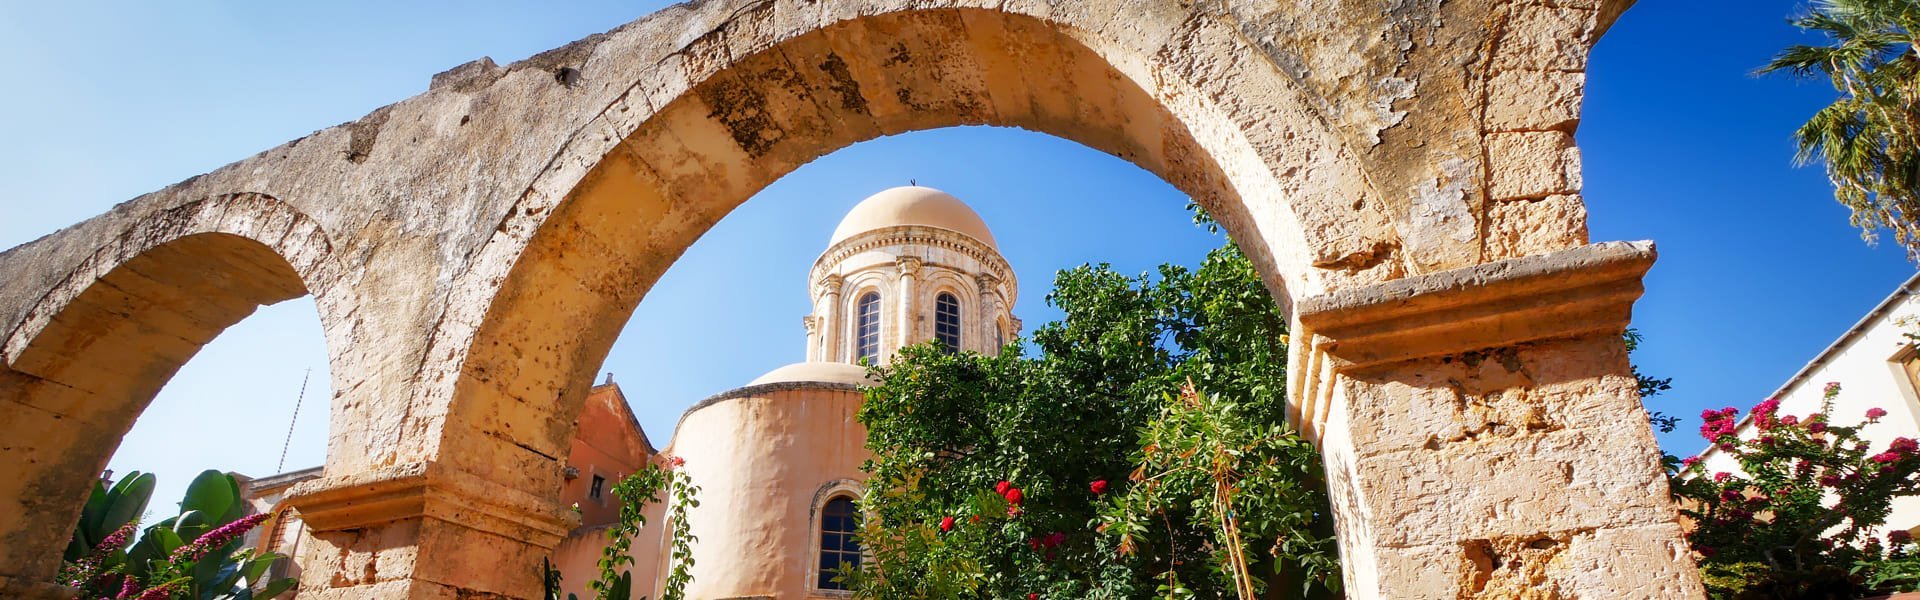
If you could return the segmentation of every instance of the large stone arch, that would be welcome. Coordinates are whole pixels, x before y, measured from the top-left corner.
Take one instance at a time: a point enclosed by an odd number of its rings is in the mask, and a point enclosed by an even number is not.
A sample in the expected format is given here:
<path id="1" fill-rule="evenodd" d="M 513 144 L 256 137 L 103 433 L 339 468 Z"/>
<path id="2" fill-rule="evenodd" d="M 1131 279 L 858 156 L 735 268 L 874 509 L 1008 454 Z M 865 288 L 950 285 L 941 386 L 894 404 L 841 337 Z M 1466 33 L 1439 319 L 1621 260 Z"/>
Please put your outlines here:
<path id="1" fill-rule="evenodd" d="M 27 576 L 50 580 L 88 490 L 138 416 L 175 371 L 218 334 L 263 306 L 320 291 L 314 288 L 331 279 L 330 242 L 314 221 L 272 197 L 249 192 L 186 203 L 133 225 L 93 251 L 30 308 L 24 319 L 7 333 L 0 354 L 0 397 L 8 401 L 7 418 L 0 420 L 0 461 L 8 465 L 8 476 L 0 479 L 0 496 L 14 501 L 0 506 L 0 558 Z M 215 429 L 193 435 L 218 435 Z"/>
<path id="2" fill-rule="evenodd" d="M 766 183 L 821 154 L 868 137 L 948 125 L 995 124 L 1036 129 L 1117 154 L 1186 189 L 1223 221 L 1294 317 L 1291 417 L 1325 449 L 1351 587 L 1357 597 L 1493 597 L 1533 583 L 1595 598 L 1699 595 L 1617 337 L 1654 255 L 1649 244 L 1587 244 L 1574 131 L 1588 50 L 1630 0 L 1322 1 L 1277 3 L 707 0 L 686 4 L 503 68 L 484 58 L 435 76 L 427 92 L 138 199 L 0 257 L 0 332 L 30 329 L 39 300 L 128 224 L 161 218 L 199 199 L 245 188 L 288 199 L 332 235 L 323 301 L 337 390 L 326 478 L 296 490 L 297 507 L 318 536 L 303 558 L 311 597 L 535 596 L 532 566 L 570 525 L 553 501 L 567 432 L 593 368 L 648 285 L 704 230 Z M 0 488 L 16 504 L 48 503 L 46 490 Z M 46 571 L 0 566 L 0 577 L 44 582 Z M 26 397 L 25 387 L 8 378 L 0 397 Z M 33 537 L 18 555 L 54 550 Z"/>

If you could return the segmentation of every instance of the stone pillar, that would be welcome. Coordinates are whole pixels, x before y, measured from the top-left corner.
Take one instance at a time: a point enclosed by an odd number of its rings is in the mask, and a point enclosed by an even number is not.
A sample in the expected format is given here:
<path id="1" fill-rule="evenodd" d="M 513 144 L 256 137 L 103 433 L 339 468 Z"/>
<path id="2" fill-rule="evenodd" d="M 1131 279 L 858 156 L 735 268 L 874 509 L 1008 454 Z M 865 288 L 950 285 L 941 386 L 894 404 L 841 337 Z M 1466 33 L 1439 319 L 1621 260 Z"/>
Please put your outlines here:
<path id="1" fill-rule="evenodd" d="M 399 465 L 298 484 L 287 498 L 312 533 L 312 544 L 302 551 L 302 599 L 417 598 L 540 598 L 542 593 L 538 574 L 523 571 L 522 565 L 538 565 L 578 522 L 578 516 L 554 506 L 550 501 L 432 461 Z"/>
<path id="2" fill-rule="evenodd" d="M 1295 423 L 1322 445 L 1349 595 L 1356 598 L 1510 598 L 1515 597 L 1700 598 L 1703 591 L 1680 528 L 1620 336 L 1655 255 L 1652 244 L 1614 242 L 1415 277 L 1303 299 L 1297 304 L 1290 384 Z"/>
<path id="3" fill-rule="evenodd" d="M 998 355 L 999 348 L 996 343 L 998 336 L 997 316 L 999 312 L 999 302 L 998 279 L 988 274 L 976 274 L 979 304 L 975 323 L 969 330 L 977 333 L 977 340 L 974 345 L 978 351 Z"/>
<path id="4" fill-rule="evenodd" d="M 892 352 L 918 341 L 915 329 L 915 325 L 919 311 L 916 302 L 915 278 L 922 265 L 922 261 L 918 257 L 902 256 L 897 258 L 897 265 L 899 272 L 899 288 L 897 306 L 897 332 L 891 347 Z M 891 351 L 884 353 L 891 355 Z"/>
<path id="5" fill-rule="evenodd" d="M 844 310 L 841 300 L 841 293 L 844 282 L 840 275 L 828 275 L 822 279 L 822 292 L 820 304 L 815 307 L 821 321 L 818 327 L 820 333 L 819 360 L 829 362 L 842 361 L 846 359 L 841 353 L 840 333 L 844 327 L 841 316 Z"/>

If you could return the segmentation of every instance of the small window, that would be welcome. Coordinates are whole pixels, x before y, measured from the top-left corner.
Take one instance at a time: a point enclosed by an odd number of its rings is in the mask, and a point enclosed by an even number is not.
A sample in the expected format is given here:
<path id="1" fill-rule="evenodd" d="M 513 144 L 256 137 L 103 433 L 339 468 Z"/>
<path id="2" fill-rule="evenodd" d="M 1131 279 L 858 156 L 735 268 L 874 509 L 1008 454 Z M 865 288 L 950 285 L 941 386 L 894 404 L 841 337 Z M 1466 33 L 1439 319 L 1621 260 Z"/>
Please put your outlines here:
<path id="1" fill-rule="evenodd" d="M 881 311 L 879 294 L 870 292 L 858 298 L 856 312 L 857 316 L 856 331 L 856 359 L 867 364 L 872 364 L 876 361 L 879 348 Z"/>
<path id="2" fill-rule="evenodd" d="M 605 480 L 601 475 L 594 475 L 591 479 L 589 494 L 590 498 L 597 500 L 602 499 Z"/>
<path id="3" fill-rule="evenodd" d="M 859 516 L 852 498 L 841 496 L 828 501 L 822 512 L 819 563 L 816 589 L 831 590 L 843 590 L 847 587 L 834 579 L 839 575 L 857 570 L 861 560 L 861 546 L 857 536 Z"/>
<path id="4" fill-rule="evenodd" d="M 942 293 L 937 296 L 936 303 L 936 318 L 935 326 L 936 340 L 950 351 L 959 350 L 961 342 L 961 332 L 960 306 L 956 297 L 950 293 Z"/>

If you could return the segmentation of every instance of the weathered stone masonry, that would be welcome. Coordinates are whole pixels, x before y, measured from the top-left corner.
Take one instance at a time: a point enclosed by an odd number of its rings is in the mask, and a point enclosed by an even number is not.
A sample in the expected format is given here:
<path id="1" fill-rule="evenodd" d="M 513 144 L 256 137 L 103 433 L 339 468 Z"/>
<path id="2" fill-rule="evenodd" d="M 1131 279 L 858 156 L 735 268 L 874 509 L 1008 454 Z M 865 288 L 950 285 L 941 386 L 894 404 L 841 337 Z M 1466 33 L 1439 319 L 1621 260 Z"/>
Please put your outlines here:
<path id="1" fill-rule="evenodd" d="M 0 595 L 54 597 L 54 563 L 89 481 L 159 386 L 206 341 L 259 306 L 309 293 L 316 296 L 335 379 L 326 477 L 294 493 L 317 533 L 303 560 L 307 598 L 536 596 L 533 567 L 570 523 L 555 501 L 571 425 L 597 366 L 645 289 L 707 228 L 766 184 L 818 156 L 878 135 L 962 124 L 1017 126 L 1069 138 L 1136 163 L 1192 195 L 1224 223 L 1295 317 L 1295 417 L 1327 449 L 1349 582 L 1359 597 L 1508 597 L 1523 587 L 1539 597 L 1698 597 L 1618 338 L 1652 252 L 1650 246 L 1588 245 L 1574 142 L 1587 53 L 1627 0 L 1314 0 L 1297 2 L 713 0 L 683 5 L 503 68 L 484 58 L 436 76 L 425 93 L 140 198 L 0 256 L 0 465 Z"/>

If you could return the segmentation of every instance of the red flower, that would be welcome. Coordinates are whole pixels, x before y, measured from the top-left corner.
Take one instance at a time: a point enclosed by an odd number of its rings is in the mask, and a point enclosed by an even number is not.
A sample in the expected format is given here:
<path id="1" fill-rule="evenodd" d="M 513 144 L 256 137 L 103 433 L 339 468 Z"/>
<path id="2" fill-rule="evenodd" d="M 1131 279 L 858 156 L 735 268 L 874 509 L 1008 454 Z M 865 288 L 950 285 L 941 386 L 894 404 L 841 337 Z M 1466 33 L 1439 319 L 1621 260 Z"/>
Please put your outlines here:
<path id="1" fill-rule="evenodd" d="M 1793 415 L 1789 415 L 1780 418 L 1779 420 L 1780 424 L 1790 426 L 1798 424 L 1799 418 Z"/>
<path id="2" fill-rule="evenodd" d="M 1883 408 L 1875 407 L 1867 410 L 1865 414 L 1870 419 L 1878 419 L 1887 415 L 1887 412 Z"/>
<path id="3" fill-rule="evenodd" d="M 1737 500 L 1741 498 L 1740 492 L 1731 489 L 1725 490 L 1721 493 L 1721 498 L 1728 501 Z"/>
<path id="4" fill-rule="evenodd" d="M 1015 505 L 1016 506 L 1009 506 L 1008 511 L 1008 517 L 1016 517 L 1020 516 L 1022 512 L 1019 506 Z"/>
<path id="5" fill-rule="evenodd" d="M 1904 437 L 1896 437 L 1889 445 L 1889 450 L 1904 453 L 1912 453 L 1920 450 L 1920 443 L 1913 439 Z"/>
<path id="6" fill-rule="evenodd" d="M 1724 483 L 1729 480 L 1731 476 L 1730 473 L 1724 472 L 1717 472 L 1712 477 L 1714 482 L 1719 483 Z"/>
<path id="7" fill-rule="evenodd" d="M 684 466 L 685 462 L 684 458 L 677 456 L 673 456 L 669 461 L 670 466 L 674 468 Z"/>
<path id="8" fill-rule="evenodd" d="M 1824 387 L 1824 393 L 1828 395 L 1836 394 L 1840 389 L 1841 385 L 1837 382 L 1827 382 Z"/>
<path id="9" fill-rule="evenodd" d="M 1896 530 L 1888 533 L 1887 537 L 1889 542 L 1893 544 L 1903 544 L 1910 543 L 1913 538 L 1911 533 L 1906 530 Z"/>
<path id="10" fill-rule="evenodd" d="M 1807 428 L 1812 433 L 1823 433 L 1827 428 L 1826 423 L 1815 421 L 1817 422 L 1810 423 Z"/>
<path id="11" fill-rule="evenodd" d="M 1104 494 L 1108 488 L 1108 482 L 1105 480 L 1097 480 L 1090 483 L 1089 487 L 1092 493 L 1096 495 Z"/>
<path id="12" fill-rule="evenodd" d="M 1682 460 L 1681 462 L 1683 467 L 1689 469 L 1698 463 L 1699 459 L 1696 455 L 1696 457 L 1690 457 Z"/>
<path id="13" fill-rule="evenodd" d="M 1006 496 L 1008 492 L 1012 487 L 1011 483 L 1005 480 L 1001 480 L 996 484 L 994 488 L 997 494 L 1002 496 Z"/>
<path id="14" fill-rule="evenodd" d="M 943 532 L 948 532 L 952 530 L 955 524 L 955 519 L 951 516 L 947 516 L 942 519 L 939 525 L 940 530 Z"/>
<path id="15" fill-rule="evenodd" d="M 1030 593 L 1028 596 L 1028 600 L 1038 600 L 1039 596 L 1037 593 Z"/>
<path id="16" fill-rule="evenodd" d="M 1898 461 L 1901 457 L 1899 453 L 1890 451 L 1871 456 L 1871 460 L 1882 463 L 1890 463 Z"/>
<path id="17" fill-rule="evenodd" d="M 1004 494 L 1007 501 L 1012 504 L 1017 505 L 1021 503 L 1023 499 L 1023 492 L 1018 488 L 1009 488 Z"/>
<path id="18" fill-rule="evenodd" d="M 972 523 L 978 523 L 980 519 L 980 515 L 971 515 L 969 521 Z"/>
<path id="19" fill-rule="evenodd" d="M 1042 541 L 1043 545 L 1048 548 L 1052 548 L 1060 546 L 1066 539 L 1066 535 L 1061 532 L 1052 532 L 1045 537 Z"/>
<path id="20" fill-rule="evenodd" d="M 1819 483 L 1828 487 L 1835 487 L 1840 483 L 1841 479 L 1839 476 L 1832 474 L 1827 474 L 1822 476 L 1818 479 Z"/>

